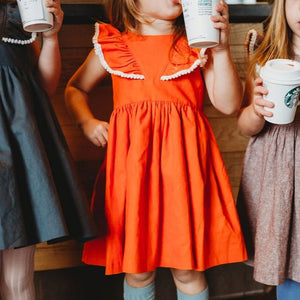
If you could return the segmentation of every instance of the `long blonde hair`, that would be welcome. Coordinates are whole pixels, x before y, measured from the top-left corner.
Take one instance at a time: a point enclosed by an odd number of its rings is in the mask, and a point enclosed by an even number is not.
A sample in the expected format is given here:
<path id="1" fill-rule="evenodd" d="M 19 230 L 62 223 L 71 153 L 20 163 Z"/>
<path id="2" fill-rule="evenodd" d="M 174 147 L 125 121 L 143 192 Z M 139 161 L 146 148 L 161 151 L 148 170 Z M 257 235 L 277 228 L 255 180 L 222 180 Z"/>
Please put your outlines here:
<path id="1" fill-rule="evenodd" d="M 110 0 L 109 15 L 111 24 L 122 32 L 131 31 L 136 31 L 137 29 L 138 23 L 147 23 L 147 21 L 139 11 L 136 5 L 136 0 Z M 184 24 L 183 17 L 182 13 L 176 20 L 174 26 L 174 45 L 178 39 L 186 34 Z"/>
<path id="2" fill-rule="evenodd" d="M 248 73 L 250 78 L 255 78 L 255 68 L 256 64 L 263 66 L 267 61 L 271 59 L 284 58 L 292 59 L 294 57 L 294 53 L 292 45 L 292 31 L 289 27 L 286 19 L 285 8 L 285 0 L 274 0 L 271 17 L 267 20 L 268 22 L 267 29 L 262 42 L 250 59 L 249 64 Z"/>

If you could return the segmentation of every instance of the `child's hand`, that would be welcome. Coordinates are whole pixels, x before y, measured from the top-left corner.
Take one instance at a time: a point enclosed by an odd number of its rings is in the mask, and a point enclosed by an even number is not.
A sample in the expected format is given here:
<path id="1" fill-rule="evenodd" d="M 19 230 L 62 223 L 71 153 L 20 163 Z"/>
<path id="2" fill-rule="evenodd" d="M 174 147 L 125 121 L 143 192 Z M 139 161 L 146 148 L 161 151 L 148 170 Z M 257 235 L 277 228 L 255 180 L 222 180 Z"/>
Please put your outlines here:
<path id="1" fill-rule="evenodd" d="M 263 96 L 268 94 L 268 90 L 264 87 L 262 86 L 263 82 L 262 78 L 258 77 L 255 81 L 255 84 L 253 96 L 253 102 L 252 104 L 255 114 L 262 118 L 265 116 L 268 117 L 272 117 L 273 113 L 264 109 L 264 107 L 274 108 L 274 103 L 263 98 Z"/>
<path id="2" fill-rule="evenodd" d="M 62 25 L 63 20 L 63 16 L 64 14 L 61 8 L 60 0 L 46 0 L 45 4 L 48 9 L 49 12 L 52 13 L 54 18 L 53 27 L 52 29 L 45 32 L 43 32 L 43 38 L 49 38 L 57 34 L 57 33 L 60 29 Z"/>
<path id="3" fill-rule="evenodd" d="M 90 119 L 82 124 L 81 123 L 81 127 L 86 137 L 95 145 L 99 147 L 104 147 L 107 145 L 108 137 L 108 123 L 97 119 Z"/>
<path id="4" fill-rule="evenodd" d="M 219 29 L 220 29 L 220 31 L 219 44 L 213 48 L 211 49 L 214 51 L 223 50 L 228 48 L 229 46 L 229 36 L 230 30 L 229 19 L 228 6 L 226 2 L 222 0 L 220 2 L 215 8 L 219 15 L 212 15 L 211 18 L 214 24 L 214 28 Z"/>

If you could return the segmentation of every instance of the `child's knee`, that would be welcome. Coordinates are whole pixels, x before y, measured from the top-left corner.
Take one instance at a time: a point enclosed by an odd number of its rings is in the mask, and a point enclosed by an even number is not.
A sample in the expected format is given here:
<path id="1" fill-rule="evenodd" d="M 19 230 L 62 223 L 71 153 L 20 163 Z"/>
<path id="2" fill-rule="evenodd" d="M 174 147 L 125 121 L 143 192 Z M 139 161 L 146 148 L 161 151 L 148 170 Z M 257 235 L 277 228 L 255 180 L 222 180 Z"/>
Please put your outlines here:
<path id="1" fill-rule="evenodd" d="M 195 281 L 199 281 L 206 282 L 206 280 L 203 272 L 199 272 L 194 270 L 184 270 L 172 269 L 171 271 L 174 279 L 178 281 L 183 284 L 189 283 Z"/>
<path id="2" fill-rule="evenodd" d="M 142 287 L 147 285 L 154 281 L 155 276 L 155 272 L 144 272 L 146 273 L 132 274 L 126 274 L 125 278 L 127 283 L 131 286 L 134 287 Z"/>

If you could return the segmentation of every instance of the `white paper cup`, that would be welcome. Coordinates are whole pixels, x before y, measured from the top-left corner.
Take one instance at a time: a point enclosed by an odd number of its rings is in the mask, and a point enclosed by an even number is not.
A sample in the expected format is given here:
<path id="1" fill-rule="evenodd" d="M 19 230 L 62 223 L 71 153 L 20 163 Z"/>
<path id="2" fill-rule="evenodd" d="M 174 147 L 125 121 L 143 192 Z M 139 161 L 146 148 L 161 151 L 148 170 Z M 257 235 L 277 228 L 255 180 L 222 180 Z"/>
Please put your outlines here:
<path id="1" fill-rule="evenodd" d="M 182 4 L 184 20 L 186 29 L 188 42 L 190 47 L 199 48 L 208 48 L 216 46 L 219 42 L 219 30 L 213 27 L 213 23 L 210 19 L 211 15 L 214 15 L 218 14 L 214 8 L 219 2 L 219 0 L 182 0 Z"/>
<path id="2" fill-rule="evenodd" d="M 268 94 L 264 98 L 274 103 L 274 107 L 272 108 L 265 107 L 265 110 L 271 111 L 274 115 L 271 117 L 265 117 L 265 120 L 271 123 L 280 124 L 288 124 L 294 121 L 295 116 L 299 99 L 300 89 L 300 63 L 296 61 L 285 59 L 275 59 L 267 62 L 260 70 L 260 75 L 263 80 L 263 86 L 268 89 Z"/>
<path id="3" fill-rule="evenodd" d="M 30 32 L 43 32 L 49 30 L 53 28 L 53 16 L 48 10 L 44 4 L 44 0 L 17 0 L 18 5 L 21 17 L 24 30 Z"/>

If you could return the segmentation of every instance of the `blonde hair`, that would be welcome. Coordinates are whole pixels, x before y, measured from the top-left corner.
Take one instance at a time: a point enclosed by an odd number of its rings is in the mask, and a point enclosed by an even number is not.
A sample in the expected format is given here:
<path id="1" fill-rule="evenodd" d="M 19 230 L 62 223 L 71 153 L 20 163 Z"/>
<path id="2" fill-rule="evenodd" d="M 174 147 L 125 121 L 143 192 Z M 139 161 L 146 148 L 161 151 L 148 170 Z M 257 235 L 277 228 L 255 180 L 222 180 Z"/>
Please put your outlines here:
<path id="1" fill-rule="evenodd" d="M 285 12 L 285 0 L 273 0 L 273 7 L 271 16 L 267 20 L 268 22 L 267 29 L 262 42 L 253 55 L 250 59 L 249 64 L 248 70 L 248 74 L 250 78 L 254 78 L 256 74 L 255 75 L 255 70 L 256 64 L 263 66 L 267 61 L 271 59 L 284 58 L 294 58 L 294 53 L 292 45 L 292 32 L 287 23 Z"/>
<path id="2" fill-rule="evenodd" d="M 136 0 L 110 0 L 109 15 L 111 24 L 122 32 L 131 31 L 136 31 L 139 23 L 146 23 L 148 22 L 139 11 L 136 5 Z M 181 14 L 176 20 L 174 26 L 174 40 L 173 45 L 175 45 L 176 41 L 181 37 L 186 35 L 184 26 L 183 15 Z"/>

